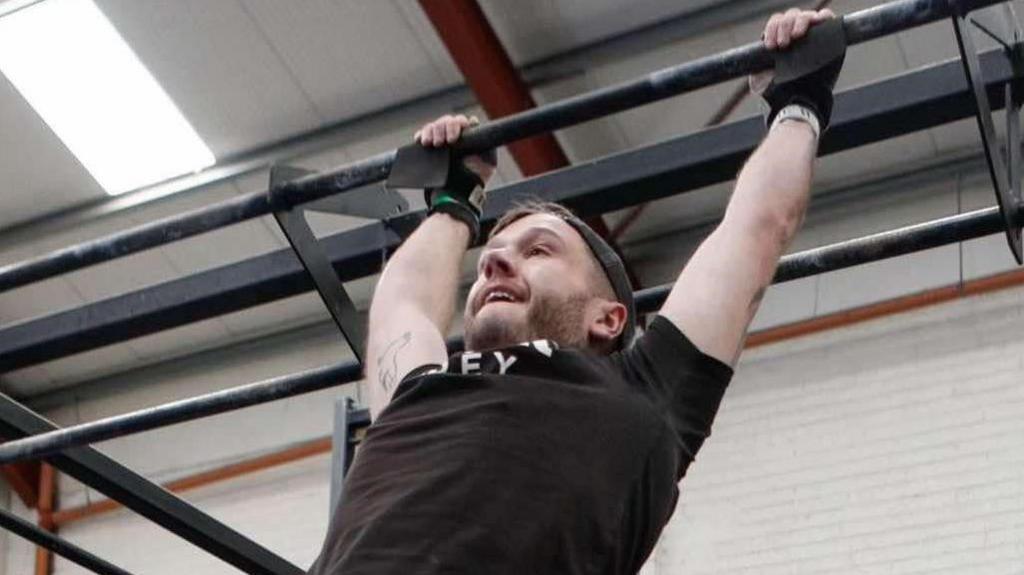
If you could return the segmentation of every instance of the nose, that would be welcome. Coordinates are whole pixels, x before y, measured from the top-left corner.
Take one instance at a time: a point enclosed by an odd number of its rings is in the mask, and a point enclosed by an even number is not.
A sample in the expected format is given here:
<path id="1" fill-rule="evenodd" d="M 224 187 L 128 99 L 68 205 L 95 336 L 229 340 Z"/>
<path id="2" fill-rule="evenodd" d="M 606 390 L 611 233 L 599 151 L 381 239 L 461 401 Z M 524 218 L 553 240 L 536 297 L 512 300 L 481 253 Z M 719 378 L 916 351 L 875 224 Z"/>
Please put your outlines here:
<path id="1" fill-rule="evenodd" d="M 489 279 L 493 277 L 497 274 L 508 277 L 515 276 L 515 268 L 509 257 L 507 250 L 502 248 L 486 250 L 481 256 L 481 274 L 485 279 Z"/>

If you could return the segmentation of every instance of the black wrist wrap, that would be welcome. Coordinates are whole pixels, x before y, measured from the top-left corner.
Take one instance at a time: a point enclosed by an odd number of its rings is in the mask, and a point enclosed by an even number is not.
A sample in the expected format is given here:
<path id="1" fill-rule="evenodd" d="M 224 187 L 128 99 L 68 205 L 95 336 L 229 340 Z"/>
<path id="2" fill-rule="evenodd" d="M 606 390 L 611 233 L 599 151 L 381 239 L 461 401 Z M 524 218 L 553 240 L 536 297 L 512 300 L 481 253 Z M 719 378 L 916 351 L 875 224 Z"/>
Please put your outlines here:
<path id="1" fill-rule="evenodd" d="M 475 244 L 480 234 L 480 217 L 483 199 L 482 190 L 485 184 L 480 176 L 465 166 L 461 155 L 454 153 L 450 155 L 450 163 L 446 182 L 443 187 L 425 189 L 425 198 L 431 214 L 437 212 L 445 213 L 463 222 L 469 227 L 471 234 L 470 245 Z M 493 166 L 496 162 L 496 154 L 494 150 L 480 154 L 480 158 Z"/>
<path id="2" fill-rule="evenodd" d="M 812 110 L 818 117 L 823 133 L 829 124 L 833 106 L 833 89 L 843 65 L 846 49 L 846 38 L 841 19 L 833 19 L 811 27 L 807 36 L 788 50 L 775 52 L 775 76 L 762 95 L 770 110 L 765 122 L 770 126 L 778 112 L 788 105 L 797 104 Z"/>

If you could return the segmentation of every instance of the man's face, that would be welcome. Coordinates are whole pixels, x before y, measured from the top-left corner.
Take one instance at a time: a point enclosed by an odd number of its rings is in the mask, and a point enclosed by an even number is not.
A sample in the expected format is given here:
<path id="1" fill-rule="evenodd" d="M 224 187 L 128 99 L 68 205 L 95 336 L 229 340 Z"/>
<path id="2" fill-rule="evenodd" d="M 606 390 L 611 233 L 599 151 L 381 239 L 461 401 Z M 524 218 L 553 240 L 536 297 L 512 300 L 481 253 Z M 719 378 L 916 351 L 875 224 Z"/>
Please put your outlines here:
<path id="1" fill-rule="evenodd" d="M 588 327 L 600 310 L 601 299 L 594 295 L 595 287 L 589 284 L 595 264 L 584 241 L 572 227 L 558 217 L 548 214 L 533 214 L 516 220 L 486 243 L 478 263 L 478 276 L 469 293 L 465 308 L 465 338 L 467 350 L 487 350 L 539 339 L 550 339 L 565 347 L 586 347 L 588 343 Z"/>

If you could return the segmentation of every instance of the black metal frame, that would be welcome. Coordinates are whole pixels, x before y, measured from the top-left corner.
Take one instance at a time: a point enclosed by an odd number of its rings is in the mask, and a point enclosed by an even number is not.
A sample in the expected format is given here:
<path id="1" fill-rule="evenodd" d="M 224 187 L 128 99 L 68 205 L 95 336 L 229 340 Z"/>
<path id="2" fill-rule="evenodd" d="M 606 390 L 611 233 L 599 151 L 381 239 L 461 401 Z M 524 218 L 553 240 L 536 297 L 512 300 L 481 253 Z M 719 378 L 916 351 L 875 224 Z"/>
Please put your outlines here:
<path id="1" fill-rule="evenodd" d="M 288 205 L 273 205 L 266 193 L 256 192 L 178 215 L 0 268 L 0 292 L 24 285 L 270 213 L 274 211 L 354 189 L 387 178 L 396 151 L 390 151 L 338 169 L 288 182 L 279 197 Z M 773 65 L 771 54 L 759 41 L 730 50 L 651 73 L 632 81 L 572 97 L 494 121 L 466 133 L 457 147 L 467 151 L 482 151 L 534 135 L 549 132 L 768 69 Z M 895 0 L 886 4 L 844 16 L 843 21 L 848 45 L 853 45 L 950 17 L 955 9 L 970 11 L 1000 3 L 1006 0 Z"/>
<path id="2" fill-rule="evenodd" d="M 78 447 L 47 458 L 48 463 L 63 472 L 226 562 L 247 573 L 273 575 L 299 575 L 302 570 L 152 482 L 89 447 Z M 57 426 L 8 397 L 0 395 L 0 436 L 12 439 L 37 435 L 55 430 Z"/>
<path id="3" fill-rule="evenodd" d="M 1007 240 L 1011 251 L 1018 264 L 1024 264 L 1024 253 L 1022 249 L 1021 225 L 1014 221 L 1015 208 L 1021 204 L 1020 177 L 1020 139 L 1019 116 L 1021 96 L 1018 82 L 1008 82 L 1005 88 L 1007 135 L 1006 158 L 1000 150 L 988 95 L 986 91 L 983 71 L 973 40 L 966 11 L 960 11 L 952 14 L 952 21 L 960 53 L 964 72 L 974 97 L 975 113 L 989 171 L 1004 220 Z M 1014 39 L 1003 39 L 993 36 L 1004 45 L 1005 51 L 1015 69 L 1020 69 L 1024 63 L 1016 25 L 1011 21 L 1015 30 Z M 969 21 L 992 35 L 991 31 L 972 20 Z"/>
<path id="4" fill-rule="evenodd" d="M 95 573 L 102 575 L 132 575 L 127 571 L 110 563 L 66 540 L 8 512 L 0 509 L 0 527 L 18 535 L 29 541 L 45 548 Z"/>
<path id="5" fill-rule="evenodd" d="M 301 570 L 133 472 L 88 447 L 67 447 L 82 439 L 82 426 L 62 430 L 8 397 L 0 395 L 0 436 L 22 437 L 56 431 L 47 441 L 60 437 L 64 444 L 48 457 L 49 463 L 247 573 L 298 574 Z M 385 179 L 395 158 L 394 150 L 324 174 L 308 175 L 284 182 L 275 181 L 270 194 L 252 194 L 45 255 L 36 259 L 0 268 L 0 291 L 6 290 L 162 244 L 350 190 Z M 480 151 L 529 136 L 550 131 L 769 68 L 772 58 L 759 42 L 733 50 L 656 72 L 634 81 L 571 98 L 482 126 L 467 133 L 458 147 L 467 151 Z M 798 253 L 784 258 L 774 281 L 784 281 L 960 241 L 1020 226 L 1021 216 L 1017 203 L 1003 204 L 1001 208 L 986 209 Z M 88 424 L 90 433 L 102 428 L 108 438 L 292 395 L 302 390 L 333 385 L 358 377 L 359 364 L 350 362 L 212 394 Z M 994 4 L 1002 0 L 897 0 L 888 4 L 844 17 L 847 40 L 851 45 L 951 16 L 956 6 L 963 12 Z M 586 204 L 585 214 L 605 211 L 623 200 L 608 192 L 644 181 L 634 170 L 632 181 L 598 163 L 589 174 L 592 178 L 604 177 L 612 183 L 600 186 L 570 180 L 569 170 L 551 175 L 544 198 Z M 699 151 L 693 163 L 705 166 L 709 172 L 727 170 L 749 152 L 762 130 L 752 120 L 696 135 L 716 143 L 711 152 Z M 290 215 L 278 215 L 290 237 L 309 234 L 292 243 L 322 291 L 337 287 L 331 264 L 304 223 L 297 228 Z M 649 311 L 660 305 L 669 291 L 666 285 L 637 293 L 637 309 Z M 842 115 L 837 113 L 834 129 L 822 151 L 833 151 L 843 146 Z M 0 453 L 18 452 L 30 442 L 37 445 L 42 436 L 0 446 Z M 888 137 L 912 128 L 912 122 L 874 132 Z M 497 196 L 489 211 L 491 215 L 507 206 L 508 197 Z M 863 120 L 868 126 L 886 113 L 872 114 L 868 105 Z M 649 149 L 641 161 L 657 164 L 657 154 Z M 343 329 L 348 320 L 343 315 L 336 320 L 349 337 L 357 332 Z M 695 188 L 710 182 L 696 177 L 687 183 Z M 528 193 L 537 182 L 526 181 L 518 191 Z M 980 80 L 974 82 L 975 96 L 985 90 Z M 672 194 L 673 188 L 655 189 L 651 194 Z M 640 156 L 626 153 L 620 157 L 635 162 Z M 962 90 L 953 90 L 947 94 L 954 102 Z M 634 196 L 634 202 L 652 199 Z M 929 113 L 942 116 L 931 107 Z"/>
<path id="6" fill-rule="evenodd" d="M 0 329 L 0 373 L 236 311 L 308 291 L 314 287 L 289 249 L 283 250 Z M 760 119 L 750 118 L 611 156 L 492 190 L 482 219 L 488 225 L 518 198 L 531 196 L 561 202 L 588 216 L 730 180 L 764 134 Z M 833 125 L 822 141 L 821 154 L 829 154 L 974 115 L 973 101 L 959 61 L 953 60 L 837 94 Z M 424 212 L 415 212 L 320 239 L 319 243 L 343 282 L 378 272 L 383 253 L 397 248 L 403 235 L 392 228 L 397 222 L 418 223 Z M 1014 69 L 1002 49 L 984 52 L 980 58 L 992 107 L 1001 107 L 1006 84 L 1024 79 L 1024 73 Z"/>

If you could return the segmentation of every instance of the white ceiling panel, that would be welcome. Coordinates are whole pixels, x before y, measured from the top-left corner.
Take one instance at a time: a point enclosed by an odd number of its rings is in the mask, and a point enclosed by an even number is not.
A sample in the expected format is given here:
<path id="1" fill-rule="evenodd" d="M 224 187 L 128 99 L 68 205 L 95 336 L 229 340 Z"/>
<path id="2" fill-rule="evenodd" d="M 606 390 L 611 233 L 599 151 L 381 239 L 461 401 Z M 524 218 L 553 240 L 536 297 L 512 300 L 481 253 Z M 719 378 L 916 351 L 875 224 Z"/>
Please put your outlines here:
<path id="1" fill-rule="evenodd" d="M 4 182 L 0 198 L 0 228 L 37 217 L 84 202 L 106 197 L 105 193 L 96 182 L 9 82 L 5 76 L 0 75 L 0 145 L 0 182 Z"/>
<path id="2" fill-rule="evenodd" d="M 133 339 L 126 344 L 117 347 L 129 347 L 140 360 L 136 365 L 141 365 L 185 355 L 207 349 L 221 346 L 230 342 L 232 336 L 225 324 L 218 317 L 210 320 L 193 323 L 180 327 Z"/>
<path id="3" fill-rule="evenodd" d="M 307 293 L 275 301 L 220 317 L 233 335 L 251 337 L 293 328 L 303 325 L 328 320 L 330 316 L 318 294 L 314 293 Z"/>
<path id="4" fill-rule="evenodd" d="M 163 252 L 159 249 L 130 255 L 64 275 L 85 298 L 90 303 L 177 278 L 179 275 Z"/>
<path id="5" fill-rule="evenodd" d="M 666 2 L 662 0 L 636 0 L 629 2 L 628 8 L 619 0 L 518 0 L 514 2 L 499 0 L 482 0 L 481 6 L 514 63 L 520 65 L 620 33 L 625 30 L 651 24 L 677 15 L 682 11 L 694 10 L 717 3 L 719 0 L 689 0 L 685 2 Z"/>
<path id="6" fill-rule="evenodd" d="M 394 2 L 364 2 L 313 0 L 302 2 L 281 2 L 277 0 L 244 0 L 243 6 L 262 29 L 299 84 L 314 103 L 319 114 L 327 121 L 337 121 L 439 89 L 452 83 L 451 69 L 436 64 L 432 57 L 435 52 L 424 49 L 417 35 Z"/>
<path id="7" fill-rule="evenodd" d="M 571 163 L 577 163 L 603 156 L 628 148 L 629 144 L 620 124 L 611 117 L 606 117 L 558 131 L 556 135 Z M 595 89 L 599 87 L 590 75 L 581 74 L 553 83 L 547 84 L 532 91 L 535 99 L 539 105 L 541 105 L 578 95 Z"/>
<path id="8" fill-rule="evenodd" d="M 626 137 L 628 147 L 633 147 L 696 131 L 702 127 L 734 89 L 730 84 L 722 84 L 661 101 L 615 115 L 614 119 Z M 729 31 L 699 37 L 689 41 L 625 58 L 617 62 L 589 70 L 588 75 L 596 86 L 605 86 L 629 80 L 650 72 L 712 54 L 734 47 L 734 39 Z"/>
<path id="9" fill-rule="evenodd" d="M 183 276 L 194 274 L 213 268 L 226 265 L 261 255 L 282 248 L 283 244 L 270 231 L 263 223 L 256 219 L 251 219 L 241 223 L 221 228 L 217 230 L 168 244 L 160 248 L 177 272 Z M 204 199 L 212 203 L 237 197 L 240 193 L 234 183 L 228 182 L 216 186 L 215 190 L 204 192 Z"/>
<path id="10" fill-rule="evenodd" d="M 935 146 L 927 131 L 917 132 L 819 158 L 815 173 L 816 187 L 853 179 L 861 179 L 873 173 L 885 172 L 907 163 L 935 156 Z"/>
<path id="11" fill-rule="evenodd" d="M 43 367 L 33 366 L 10 372 L 0 375 L 0 389 L 3 393 L 16 396 L 29 395 L 37 392 L 36 390 L 50 386 L 54 383 L 49 374 Z"/>
<path id="12" fill-rule="evenodd" d="M 46 370 L 52 382 L 47 388 L 34 390 L 35 393 L 42 393 L 66 387 L 82 381 L 101 377 L 128 369 L 138 364 L 138 356 L 128 345 L 114 345 L 70 356 L 54 361 L 48 362 L 40 367 Z"/>
<path id="13" fill-rule="evenodd" d="M 259 27 L 236 0 L 178 0 L 171 2 L 156 0 L 97 0 L 100 7 L 151 71 L 218 158 L 315 128 L 323 119 Z M 296 6 L 292 3 L 280 3 L 284 6 Z M 303 39 L 306 34 L 294 34 Z"/>

